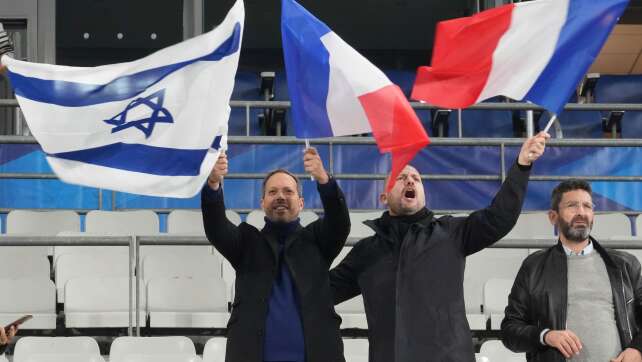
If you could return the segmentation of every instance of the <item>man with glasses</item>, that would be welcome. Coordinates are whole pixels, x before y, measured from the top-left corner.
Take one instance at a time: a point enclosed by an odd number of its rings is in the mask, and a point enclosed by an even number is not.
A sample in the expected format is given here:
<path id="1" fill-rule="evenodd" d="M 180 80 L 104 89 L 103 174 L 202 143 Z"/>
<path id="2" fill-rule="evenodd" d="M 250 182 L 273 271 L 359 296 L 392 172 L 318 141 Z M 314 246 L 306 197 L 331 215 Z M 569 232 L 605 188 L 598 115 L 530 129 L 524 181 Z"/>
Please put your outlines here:
<path id="1" fill-rule="evenodd" d="M 561 183 L 553 190 L 549 220 L 559 229 L 559 240 L 557 245 L 530 255 L 523 263 L 512 288 L 502 324 L 503 342 L 510 349 L 516 352 L 526 352 L 528 361 L 608 361 L 623 362 L 642 361 L 642 336 L 639 332 L 642 315 L 642 284 L 640 263 L 633 255 L 620 251 L 603 248 L 590 234 L 593 225 L 594 213 L 590 184 L 583 180 L 573 179 Z"/>

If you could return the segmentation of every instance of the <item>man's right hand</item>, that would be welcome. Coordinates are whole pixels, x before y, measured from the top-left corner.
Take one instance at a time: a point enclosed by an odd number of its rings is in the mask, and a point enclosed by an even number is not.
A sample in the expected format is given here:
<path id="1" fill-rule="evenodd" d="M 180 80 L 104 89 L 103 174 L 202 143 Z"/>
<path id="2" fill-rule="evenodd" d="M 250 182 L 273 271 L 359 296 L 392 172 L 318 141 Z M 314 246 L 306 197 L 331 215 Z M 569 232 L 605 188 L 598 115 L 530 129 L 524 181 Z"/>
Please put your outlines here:
<path id="1" fill-rule="evenodd" d="M 582 348 L 580 340 L 572 331 L 568 330 L 552 330 L 547 332 L 544 338 L 544 342 L 549 346 L 553 347 L 557 349 L 563 354 L 565 358 L 569 359 L 574 355 L 578 354 Z"/>
<path id="2" fill-rule="evenodd" d="M 0 327 L 0 345 L 7 345 L 15 335 L 17 333 L 17 329 L 15 326 L 11 326 L 11 328 L 7 331 L 2 327 Z"/>
<path id="3" fill-rule="evenodd" d="M 219 156 L 213 168 L 208 177 L 208 184 L 210 188 L 214 190 L 219 190 L 220 184 L 224 177 L 228 172 L 228 162 L 226 154 L 223 150 Z"/>

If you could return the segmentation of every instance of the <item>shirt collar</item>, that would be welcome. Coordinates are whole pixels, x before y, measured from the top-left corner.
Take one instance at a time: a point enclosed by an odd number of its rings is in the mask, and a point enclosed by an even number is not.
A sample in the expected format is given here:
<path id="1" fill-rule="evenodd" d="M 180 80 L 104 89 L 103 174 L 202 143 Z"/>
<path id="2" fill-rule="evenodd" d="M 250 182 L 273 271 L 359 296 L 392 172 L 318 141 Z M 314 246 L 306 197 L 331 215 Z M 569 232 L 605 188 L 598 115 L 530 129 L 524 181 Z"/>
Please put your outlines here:
<path id="1" fill-rule="evenodd" d="M 578 256 L 583 256 L 591 254 L 594 250 L 594 247 L 591 240 L 589 240 L 589 242 L 586 247 L 581 250 L 581 251 L 576 253 L 562 244 L 564 250 L 566 255 L 569 256 L 573 256 L 571 255 Z"/>

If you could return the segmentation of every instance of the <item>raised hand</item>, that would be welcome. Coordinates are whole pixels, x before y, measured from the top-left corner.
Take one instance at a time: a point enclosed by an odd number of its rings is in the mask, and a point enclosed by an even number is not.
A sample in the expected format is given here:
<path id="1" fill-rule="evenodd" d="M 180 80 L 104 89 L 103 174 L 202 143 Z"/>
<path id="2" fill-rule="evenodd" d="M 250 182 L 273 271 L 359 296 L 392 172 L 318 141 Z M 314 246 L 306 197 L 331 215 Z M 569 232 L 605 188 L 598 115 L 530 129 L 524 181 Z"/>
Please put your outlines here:
<path id="1" fill-rule="evenodd" d="M 214 190 L 219 190 L 220 184 L 224 177 L 228 172 L 228 162 L 226 154 L 223 150 L 219 155 L 217 161 L 211 171 L 207 181 L 210 188 Z"/>
<path id="2" fill-rule="evenodd" d="M 324 168 L 323 163 L 317 150 L 313 147 L 309 147 L 304 150 L 304 154 L 303 158 L 305 171 L 309 173 L 318 183 L 323 184 L 327 183 L 329 180 L 329 176 Z"/>
<path id="3" fill-rule="evenodd" d="M 532 162 L 536 160 L 544 153 L 546 141 L 550 138 L 549 134 L 543 131 L 532 137 L 527 139 L 522 146 L 521 150 L 518 157 L 518 162 L 520 165 L 527 166 L 532 164 Z"/>

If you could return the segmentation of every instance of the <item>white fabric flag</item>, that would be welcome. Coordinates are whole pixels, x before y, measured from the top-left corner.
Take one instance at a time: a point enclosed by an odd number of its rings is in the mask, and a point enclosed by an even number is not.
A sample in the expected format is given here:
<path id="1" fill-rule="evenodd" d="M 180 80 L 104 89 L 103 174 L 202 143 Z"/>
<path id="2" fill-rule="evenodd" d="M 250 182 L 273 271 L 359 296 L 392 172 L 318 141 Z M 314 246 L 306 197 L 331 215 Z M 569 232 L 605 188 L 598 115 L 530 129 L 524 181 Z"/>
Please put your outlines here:
<path id="1" fill-rule="evenodd" d="M 230 112 L 229 105 L 240 53 L 244 20 L 243 0 L 237 0 L 222 23 L 210 32 L 158 51 L 144 58 L 132 62 L 93 67 L 73 67 L 25 62 L 2 56 L 2 62 L 8 67 L 8 73 L 18 101 L 31 131 L 47 155 L 47 160 L 58 177 L 65 182 L 144 195 L 187 198 L 196 195 L 204 183 L 221 150 L 226 148 L 227 124 Z"/>

